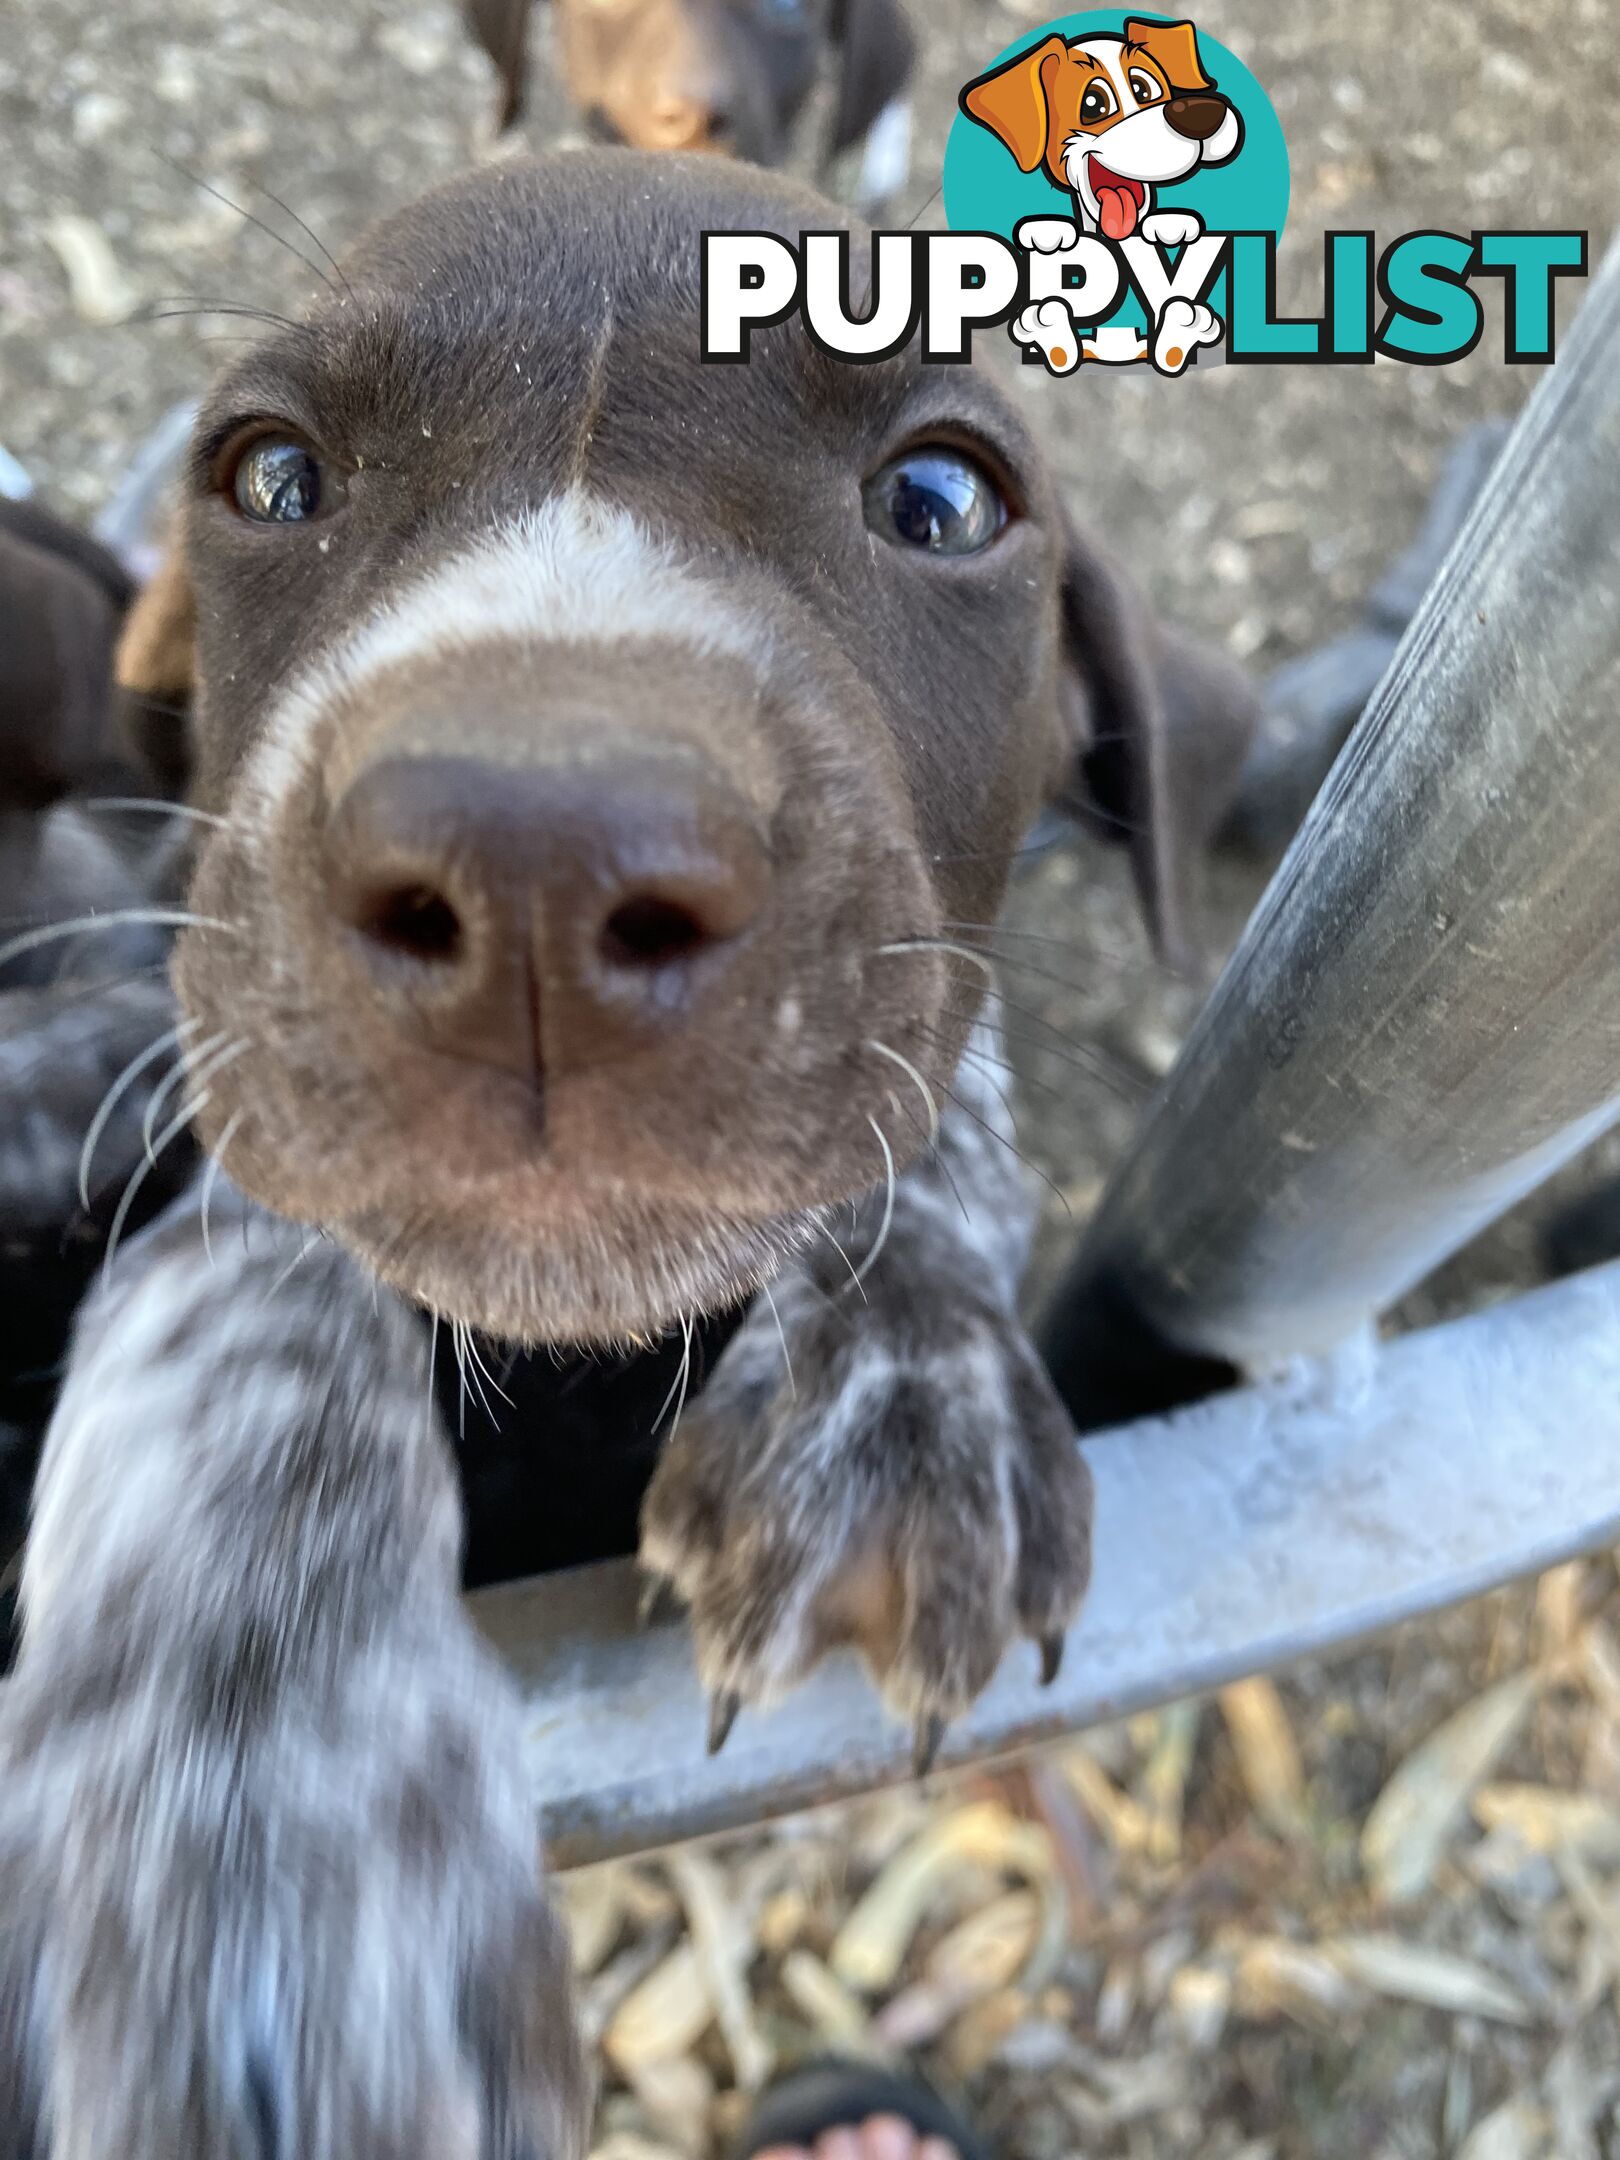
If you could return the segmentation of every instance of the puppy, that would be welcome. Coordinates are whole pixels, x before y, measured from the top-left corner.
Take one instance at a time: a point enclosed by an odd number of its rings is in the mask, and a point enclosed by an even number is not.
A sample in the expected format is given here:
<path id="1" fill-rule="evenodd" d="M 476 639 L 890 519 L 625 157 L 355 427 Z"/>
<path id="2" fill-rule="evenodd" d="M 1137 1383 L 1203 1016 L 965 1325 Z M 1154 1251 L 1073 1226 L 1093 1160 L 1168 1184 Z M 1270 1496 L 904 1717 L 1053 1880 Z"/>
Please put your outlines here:
<path id="1" fill-rule="evenodd" d="M 557 48 L 564 80 L 576 108 L 606 137 L 636 148 L 721 151 L 767 167 L 784 161 L 796 121 L 817 79 L 823 55 L 830 49 L 837 67 L 828 156 L 865 146 L 855 200 L 870 215 L 903 185 L 909 161 L 910 118 L 905 96 L 913 66 L 915 45 L 900 0 L 614 0 L 555 0 Z M 466 0 L 472 34 L 496 62 L 501 88 L 498 126 L 510 127 L 524 109 L 530 0 Z"/>
<path id="2" fill-rule="evenodd" d="M 1202 67 L 1194 26 L 1186 21 L 1167 23 L 1129 19 L 1122 35 L 1099 33 L 1069 42 L 1056 34 L 964 87 L 960 100 L 963 111 L 1002 140 L 1026 174 L 1042 168 L 1054 185 L 1071 195 L 1080 227 L 1120 242 L 1139 230 L 1150 240 L 1177 245 L 1198 231 L 1197 218 L 1153 209 L 1155 187 L 1184 179 L 1201 165 L 1223 164 L 1238 154 L 1244 137 L 1241 117 Z"/>
<path id="3" fill-rule="evenodd" d="M 302 327 L 276 333 L 230 370 L 203 407 L 190 463 L 183 560 L 196 620 L 195 791 L 203 832 L 175 968 L 211 1185 L 129 1252 L 88 1307 L 47 1450 L 24 1578 L 26 1633 L 0 1743 L 0 2150 L 191 2160 L 259 2153 L 556 2156 L 580 2151 L 589 2108 L 560 1945 L 536 1892 L 519 1716 L 456 1604 L 456 1518 L 419 1309 L 526 1344 L 632 1341 L 747 1305 L 648 1495 L 646 1557 L 690 1598 L 716 1723 L 785 1686 L 833 1641 L 856 1642 L 927 1751 L 1019 1634 L 1052 1666 L 1089 1566 L 1089 1481 L 1014 1307 L 1029 1210 L 1009 1150 L 974 928 L 993 920 L 1018 840 L 1043 799 L 1067 792 L 1129 838 L 1147 910 L 1166 938 L 1178 924 L 1190 733 L 1241 743 L 1242 715 L 1183 697 L 1186 662 L 1145 629 L 1110 567 L 1070 533 L 1024 428 L 971 369 L 840 365 L 784 323 L 735 370 L 699 362 L 700 235 L 711 228 L 820 229 L 838 213 L 799 190 L 717 160 L 594 152 L 484 170 L 379 226 Z"/>

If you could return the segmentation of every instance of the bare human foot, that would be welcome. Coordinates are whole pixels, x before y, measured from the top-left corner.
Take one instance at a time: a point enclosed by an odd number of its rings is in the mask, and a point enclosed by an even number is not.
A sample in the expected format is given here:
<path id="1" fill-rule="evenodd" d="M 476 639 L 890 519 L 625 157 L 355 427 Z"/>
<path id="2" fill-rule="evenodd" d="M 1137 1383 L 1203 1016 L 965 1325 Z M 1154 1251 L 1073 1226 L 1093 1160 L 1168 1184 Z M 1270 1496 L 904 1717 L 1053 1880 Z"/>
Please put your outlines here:
<path id="1" fill-rule="evenodd" d="M 897 2115 L 885 2114 L 871 2117 L 858 2127 L 841 2127 L 824 2132 L 812 2147 L 775 2145 L 756 2154 L 753 2160 L 961 2160 L 956 2147 L 938 2137 L 923 2137 Z"/>

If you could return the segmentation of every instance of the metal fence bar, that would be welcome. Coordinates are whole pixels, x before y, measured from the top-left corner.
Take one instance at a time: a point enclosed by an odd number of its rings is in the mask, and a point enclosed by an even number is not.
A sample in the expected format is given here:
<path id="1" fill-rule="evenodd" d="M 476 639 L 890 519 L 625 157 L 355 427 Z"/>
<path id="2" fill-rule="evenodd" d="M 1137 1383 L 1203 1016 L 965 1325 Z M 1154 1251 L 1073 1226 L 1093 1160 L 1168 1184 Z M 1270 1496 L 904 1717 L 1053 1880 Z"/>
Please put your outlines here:
<path id="1" fill-rule="evenodd" d="M 1106 1198 L 1048 1318 L 1045 1348 L 1081 1424 L 1097 1424 L 1198 1393 L 1224 1359 L 1251 1370 L 1340 1339 L 1393 1300 L 1620 1115 L 1620 366 L 1620 252 L 1610 250 L 1555 366 L 1544 375 L 1388 672 L 1288 853 Z"/>
<path id="2" fill-rule="evenodd" d="M 1394 1622 L 1620 1538 L 1620 1264 L 1386 1347 L 1351 1355 L 1088 1442 L 1097 1491 L 1097 1577 L 1056 1686 L 1039 1691 L 1030 1647 L 1012 1652 L 992 1689 L 945 1742 L 945 1764 L 990 1758 L 1372 1633 Z M 909 1777 L 910 1732 L 886 1718 L 851 1662 L 831 1661 L 776 1712 L 743 1714 L 722 1756 L 705 1755 L 706 1711 L 682 1623 L 638 1629 L 636 1571 L 616 1562 L 481 1593 L 472 1610 L 517 1673 L 529 1710 L 529 1753 L 552 1860 L 565 1867 L 746 1824 Z"/>

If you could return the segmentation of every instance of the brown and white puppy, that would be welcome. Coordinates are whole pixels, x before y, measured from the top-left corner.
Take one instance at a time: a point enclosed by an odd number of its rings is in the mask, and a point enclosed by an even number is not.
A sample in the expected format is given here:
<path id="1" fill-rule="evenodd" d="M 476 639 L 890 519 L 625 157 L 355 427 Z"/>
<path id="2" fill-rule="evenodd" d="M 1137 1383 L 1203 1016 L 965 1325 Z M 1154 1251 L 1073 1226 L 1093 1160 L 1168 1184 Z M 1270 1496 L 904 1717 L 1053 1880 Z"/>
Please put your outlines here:
<path id="1" fill-rule="evenodd" d="M 794 127 L 830 51 L 835 69 L 834 103 L 827 148 L 831 157 L 865 145 L 855 201 L 869 215 L 904 183 L 909 153 L 909 112 L 905 96 L 913 67 L 914 43 L 901 0 L 553 0 L 557 55 L 568 94 L 589 125 L 632 148 L 717 151 L 768 167 L 784 162 Z M 524 109 L 531 0 L 467 0 L 466 13 L 474 35 L 498 66 L 501 88 L 498 126 L 510 127 Z"/>
<path id="2" fill-rule="evenodd" d="M 837 364 L 791 324 L 761 334 L 746 368 L 699 361 L 700 234 L 711 227 L 820 228 L 837 213 L 810 195 L 718 161 L 597 152 L 484 171 L 379 227 L 300 329 L 277 333 L 228 372 L 200 417 L 184 522 L 197 629 L 195 787 L 205 830 L 177 962 L 201 1132 L 224 1172 L 203 1200 L 130 1255 L 89 1310 L 48 1448 L 26 1576 L 27 1636 L 0 1724 L 0 2114 L 58 2160 L 573 2154 L 586 2113 L 560 1957 L 532 1899 L 518 1720 L 456 1613 L 442 1448 L 406 1303 L 529 1343 L 638 1340 L 761 1293 L 676 1439 L 647 1506 L 647 1557 L 689 1596 L 718 1718 L 788 1683 L 832 1640 L 856 1640 L 928 1745 L 1021 1632 L 1051 1661 L 1087 1574 L 1088 1480 L 1014 1307 L 1027 1214 L 995 1090 L 972 927 L 993 920 L 1018 840 L 1042 800 L 1066 790 L 1130 836 L 1147 906 L 1168 935 L 1197 792 L 1191 733 L 1237 748 L 1244 716 L 1141 627 L 1110 569 L 1070 535 L 1034 445 L 1000 397 L 965 368 Z"/>
<path id="3" fill-rule="evenodd" d="M 1042 169 L 1055 186 L 1071 194 L 1082 229 L 1121 242 L 1140 229 L 1148 239 L 1177 245 L 1200 229 L 1191 213 L 1154 212 L 1154 189 L 1184 179 L 1201 165 L 1225 164 L 1239 152 L 1244 138 L 1241 116 L 1204 70 L 1193 23 L 1127 19 L 1122 34 L 1096 33 L 1071 41 L 1055 34 L 968 84 L 961 93 L 962 111 L 1001 139 L 1026 174 Z"/>

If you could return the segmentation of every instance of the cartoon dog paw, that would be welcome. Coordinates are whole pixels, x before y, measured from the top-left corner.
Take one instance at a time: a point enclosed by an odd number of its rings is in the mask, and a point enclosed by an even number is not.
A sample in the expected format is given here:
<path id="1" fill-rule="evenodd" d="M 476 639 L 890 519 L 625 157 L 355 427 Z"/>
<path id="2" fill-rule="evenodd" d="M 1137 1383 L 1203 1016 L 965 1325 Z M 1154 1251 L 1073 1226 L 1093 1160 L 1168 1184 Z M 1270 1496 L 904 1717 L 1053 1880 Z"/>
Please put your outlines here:
<path id="1" fill-rule="evenodd" d="M 913 1724 L 918 1774 L 927 1767 L 947 1725 L 987 1686 L 1007 1646 L 1021 1634 L 1040 1645 L 1043 1675 L 1051 1679 L 1090 1573 L 1091 1483 L 1069 1420 L 1014 1312 L 954 1288 L 888 1313 L 832 1294 L 803 1266 L 784 1273 L 746 1321 L 665 1450 L 643 1506 L 641 1562 L 689 1604 L 700 1675 L 711 1699 L 710 1749 L 721 1745 L 741 1703 L 769 1701 L 798 1681 L 832 1647 L 852 1644 L 864 1657 L 890 1707 Z"/>
<path id="2" fill-rule="evenodd" d="M 1184 210 L 1165 210 L 1151 213 L 1141 221 L 1140 231 L 1147 240 L 1160 247 L 1180 247 L 1199 237 L 1204 229 L 1202 220 L 1195 212 Z"/>
<path id="3" fill-rule="evenodd" d="M 1021 219 L 1014 231 L 1015 245 L 1027 251 L 1046 254 L 1062 253 L 1077 246 L 1080 236 L 1079 229 L 1073 221 L 1062 217 L 1044 216 Z"/>
<path id="4" fill-rule="evenodd" d="M 1025 348 L 1039 350 L 1050 373 L 1061 376 L 1072 372 L 1082 361 L 1081 337 L 1068 304 L 1059 296 L 1025 306 L 1012 323 L 1009 331 L 1014 341 Z"/>
<path id="5" fill-rule="evenodd" d="M 1155 329 L 1152 355 L 1154 367 L 1162 374 L 1178 376 L 1194 358 L 1199 348 L 1217 342 L 1223 334 L 1224 324 L 1207 304 L 1173 296 L 1165 305 Z"/>

